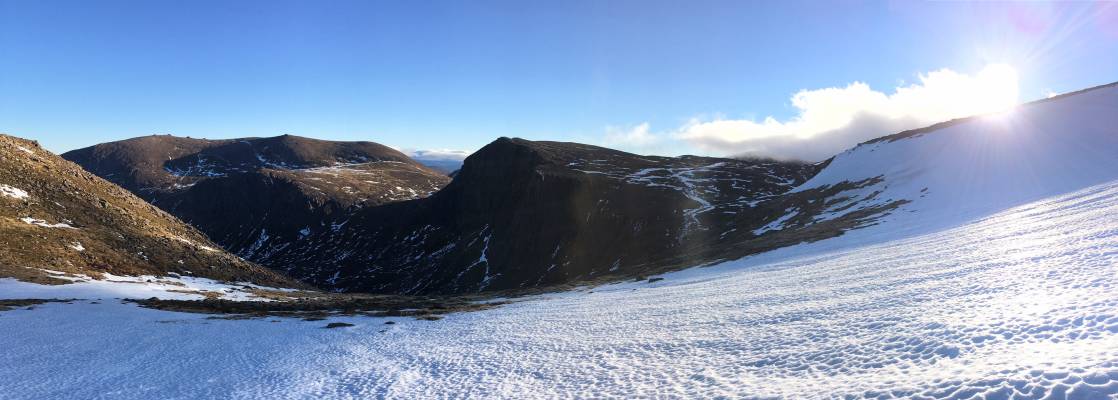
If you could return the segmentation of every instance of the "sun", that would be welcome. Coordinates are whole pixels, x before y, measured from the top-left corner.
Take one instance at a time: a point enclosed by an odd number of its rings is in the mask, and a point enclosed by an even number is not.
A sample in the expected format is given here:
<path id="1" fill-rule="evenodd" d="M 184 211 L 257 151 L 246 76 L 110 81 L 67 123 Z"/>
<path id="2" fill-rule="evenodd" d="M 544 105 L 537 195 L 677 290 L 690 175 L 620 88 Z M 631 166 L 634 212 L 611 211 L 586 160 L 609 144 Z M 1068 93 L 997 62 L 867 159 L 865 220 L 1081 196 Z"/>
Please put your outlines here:
<path id="1" fill-rule="evenodd" d="M 977 74 L 972 83 L 976 86 L 970 91 L 974 97 L 967 100 L 978 114 L 999 113 L 1012 110 L 1017 104 L 1019 93 L 1018 82 L 1019 76 L 1015 68 L 1007 64 L 990 64 Z"/>
<path id="2" fill-rule="evenodd" d="M 982 120 L 996 127 L 998 131 L 1011 131 L 1015 117 L 1015 111 L 1018 104 L 1019 89 L 1018 82 L 1019 77 L 1015 68 L 1006 64 L 991 64 L 978 73 L 972 83 L 976 86 L 972 90 L 973 98 L 969 100 L 976 111 L 975 115 L 982 115 Z"/>

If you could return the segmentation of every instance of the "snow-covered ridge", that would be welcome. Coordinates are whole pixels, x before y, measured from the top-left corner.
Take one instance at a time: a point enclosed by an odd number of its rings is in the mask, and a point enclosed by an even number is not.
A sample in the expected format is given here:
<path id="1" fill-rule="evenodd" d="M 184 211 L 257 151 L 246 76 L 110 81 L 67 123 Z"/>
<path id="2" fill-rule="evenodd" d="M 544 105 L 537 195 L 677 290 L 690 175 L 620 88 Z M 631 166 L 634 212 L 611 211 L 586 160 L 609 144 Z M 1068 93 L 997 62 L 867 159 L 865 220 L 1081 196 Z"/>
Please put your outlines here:
<path id="1" fill-rule="evenodd" d="M 1022 105 L 1004 113 L 974 117 L 919 131 L 915 134 L 885 138 L 860 145 L 835 157 L 825 169 L 794 191 L 802 191 L 850 181 L 882 177 L 882 182 L 857 194 L 863 197 L 874 194 L 872 201 L 907 200 L 911 202 L 888 219 L 947 226 L 1048 196 L 1072 191 L 1118 178 L 1118 86 L 1110 85 L 1056 98 Z"/>

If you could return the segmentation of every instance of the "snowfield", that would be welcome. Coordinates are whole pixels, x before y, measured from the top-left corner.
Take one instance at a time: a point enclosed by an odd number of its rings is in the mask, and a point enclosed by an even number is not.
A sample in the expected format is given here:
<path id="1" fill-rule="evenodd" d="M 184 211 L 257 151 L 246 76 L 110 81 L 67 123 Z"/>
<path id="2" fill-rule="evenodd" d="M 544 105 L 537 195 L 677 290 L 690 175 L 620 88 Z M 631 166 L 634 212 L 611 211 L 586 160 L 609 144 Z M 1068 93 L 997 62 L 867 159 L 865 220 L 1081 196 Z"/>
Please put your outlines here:
<path id="1" fill-rule="evenodd" d="M 879 244 L 829 252 L 835 241 L 807 244 L 709 268 L 681 271 L 655 283 L 629 283 L 533 298 L 488 311 L 450 315 L 440 322 L 396 318 L 393 326 L 378 318 L 342 318 L 356 327 L 322 330 L 324 323 L 289 320 L 210 320 L 206 316 L 150 310 L 112 301 L 51 304 L 0 313 L 0 393 L 9 398 L 308 398 L 567 397 L 736 397 L 923 396 L 933 398 L 969 398 L 979 393 L 991 398 L 1102 398 L 1118 394 L 1118 221 L 1118 181 L 1019 207 L 955 229 Z M 835 239 L 854 246 L 861 234 Z"/>

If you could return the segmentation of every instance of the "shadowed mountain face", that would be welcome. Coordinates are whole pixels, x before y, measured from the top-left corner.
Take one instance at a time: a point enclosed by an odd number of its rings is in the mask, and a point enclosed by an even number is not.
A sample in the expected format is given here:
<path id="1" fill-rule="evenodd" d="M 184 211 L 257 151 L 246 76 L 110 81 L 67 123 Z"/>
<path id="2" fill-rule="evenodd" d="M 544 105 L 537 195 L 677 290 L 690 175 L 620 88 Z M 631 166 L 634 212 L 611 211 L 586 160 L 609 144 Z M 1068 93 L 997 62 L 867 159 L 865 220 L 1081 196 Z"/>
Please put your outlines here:
<path id="1" fill-rule="evenodd" d="M 58 272 L 96 276 L 105 273 L 120 275 L 165 275 L 171 273 L 232 281 L 244 281 L 267 285 L 290 286 L 298 284 L 270 270 L 242 260 L 222 250 L 193 228 L 126 191 L 41 148 L 34 142 L 0 134 L 0 276 L 45 283 L 59 283 Z"/>
<path id="2" fill-rule="evenodd" d="M 785 196 L 788 191 L 814 174 L 816 166 L 795 163 L 759 162 L 703 157 L 647 157 L 581 144 L 501 138 L 470 156 L 451 184 L 429 198 L 364 209 L 332 224 L 332 229 L 310 233 L 299 247 L 317 250 L 295 252 L 267 246 L 268 264 L 291 266 L 284 271 L 314 284 L 335 289 L 393 293 L 453 293 L 524 288 L 641 275 L 777 247 L 780 240 L 734 248 L 735 244 L 761 236 L 741 227 L 761 227 L 784 211 L 789 203 L 817 195 Z"/>
<path id="3" fill-rule="evenodd" d="M 687 156 L 674 158 L 636 155 L 583 144 L 500 138 L 469 157 L 450 183 L 439 189 L 449 179 L 386 147 L 365 143 L 354 145 L 292 137 L 215 141 L 156 136 L 94 146 L 64 155 L 110 179 L 114 179 L 195 226 L 232 252 L 317 286 L 342 291 L 409 294 L 464 293 L 491 290 L 512 290 L 632 278 L 752 254 L 805 241 L 820 240 L 869 223 L 898 204 L 890 200 L 857 209 L 832 210 L 844 192 L 856 191 L 872 198 L 873 193 L 860 189 L 876 182 L 873 178 L 791 193 L 824 165 Z"/>
<path id="4" fill-rule="evenodd" d="M 302 252 L 299 239 L 330 227 L 330 220 L 341 219 L 361 208 L 423 197 L 438 190 L 449 181 L 449 177 L 421 165 L 396 150 L 372 142 L 335 142 L 285 135 L 280 137 L 210 140 L 163 136 L 150 136 L 102 144 L 65 153 L 64 157 L 77 163 L 89 170 L 134 192 L 156 205 L 192 224 L 227 249 L 241 256 L 277 269 L 288 269 L 285 265 L 272 264 L 266 250 L 281 247 L 290 252 Z"/>

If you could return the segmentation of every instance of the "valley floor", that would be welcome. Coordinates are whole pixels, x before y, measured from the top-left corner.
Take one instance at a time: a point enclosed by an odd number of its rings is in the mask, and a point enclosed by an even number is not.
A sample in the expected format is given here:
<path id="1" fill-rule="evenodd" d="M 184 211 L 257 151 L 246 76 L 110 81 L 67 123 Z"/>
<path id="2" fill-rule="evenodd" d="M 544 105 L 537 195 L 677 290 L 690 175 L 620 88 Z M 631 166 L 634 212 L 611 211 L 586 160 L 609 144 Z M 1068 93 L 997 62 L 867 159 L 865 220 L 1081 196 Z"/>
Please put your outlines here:
<path id="1" fill-rule="evenodd" d="M 836 396 L 954 398 L 1102 398 L 1118 395 L 1118 181 L 1015 208 L 947 230 L 872 244 L 873 229 L 818 243 L 801 245 L 725 264 L 668 274 L 663 281 L 616 284 L 587 290 L 531 297 L 487 311 L 452 314 L 439 321 L 392 318 L 352 317 L 313 322 L 290 319 L 220 320 L 201 315 L 152 310 L 112 300 L 50 303 L 0 313 L 0 398 L 428 398 L 469 396 L 514 398 L 629 397 L 769 397 L 808 398 Z M 355 324 L 348 328 L 322 329 L 325 321 Z"/>

